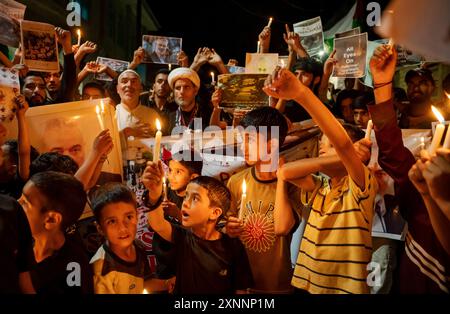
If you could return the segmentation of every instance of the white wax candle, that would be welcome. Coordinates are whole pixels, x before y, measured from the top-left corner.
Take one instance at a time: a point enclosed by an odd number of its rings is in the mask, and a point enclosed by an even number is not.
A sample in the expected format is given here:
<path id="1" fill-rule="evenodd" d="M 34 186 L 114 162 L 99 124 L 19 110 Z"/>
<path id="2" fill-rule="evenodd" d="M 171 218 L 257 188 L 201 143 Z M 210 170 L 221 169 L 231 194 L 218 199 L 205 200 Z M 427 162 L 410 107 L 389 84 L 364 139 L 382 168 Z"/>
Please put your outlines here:
<path id="1" fill-rule="evenodd" d="M 372 120 L 369 120 L 367 126 L 365 137 L 366 139 L 370 139 L 372 128 L 373 130 L 373 124 Z"/>
<path id="2" fill-rule="evenodd" d="M 211 80 L 212 78 L 211 84 L 214 85 L 215 85 L 215 73 L 213 72 L 209 73 L 211 74 Z"/>
<path id="3" fill-rule="evenodd" d="M 156 133 L 155 138 L 155 142 L 153 154 L 153 162 L 157 162 L 159 159 L 160 152 L 161 138 L 162 137 L 161 126 L 159 119 L 156 119 L 156 126 L 158 131 Z"/>
<path id="4" fill-rule="evenodd" d="M 420 148 L 420 150 L 424 150 L 425 148 L 425 138 L 423 137 L 421 137 Z"/>
<path id="5" fill-rule="evenodd" d="M 274 18 L 270 17 L 267 27 L 270 27 L 272 23 L 273 19 Z"/>
<path id="6" fill-rule="evenodd" d="M 80 46 L 81 42 L 81 32 L 79 28 L 77 31 L 78 40 L 77 45 Z"/>
<path id="7" fill-rule="evenodd" d="M 257 53 L 260 53 L 261 52 L 260 45 L 260 41 L 258 41 L 257 44 Z"/>
<path id="8" fill-rule="evenodd" d="M 238 219 L 242 221 L 244 213 L 245 208 L 246 194 L 246 182 L 247 181 L 243 180 L 242 187 L 242 191 L 240 207 Z"/>
<path id="9" fill-rule="evenodd" d="M 171 71 L 171 67 L 172 67 L 170 63 L 168 65 L 168 70 Z"/>
<path id="10" fill-rule="evenodd" d="M 430 146 L 428 150 L 430 156 L 435 154 L 438 147 L 441 141 L 445 129 L 445 125 L 441 123 L 439 123 L 436 127 L 434 135 Z"/>
<path id="11" fill-rule="evenodd" d="M 103 116 L 102 116 L 100 107 L 97 104 L 96 108 L 96 112 L 98 121 L 99 121 L 100 127 L 102 131 L 105 130 L 103 118 Z"/>
<path id="12" fill-rule="evenodd" d="M 443 144 L 443 148 L 450 149 L 450 123 L 447 127 L 446 136 Z"/>

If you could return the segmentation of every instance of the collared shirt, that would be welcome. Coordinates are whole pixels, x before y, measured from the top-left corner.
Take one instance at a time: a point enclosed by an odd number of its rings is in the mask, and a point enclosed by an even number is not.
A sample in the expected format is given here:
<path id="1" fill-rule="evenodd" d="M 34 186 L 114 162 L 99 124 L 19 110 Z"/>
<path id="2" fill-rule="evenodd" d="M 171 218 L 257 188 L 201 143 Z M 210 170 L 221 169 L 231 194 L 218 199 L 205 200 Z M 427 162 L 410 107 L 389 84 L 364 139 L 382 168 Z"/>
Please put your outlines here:
<path id="1" fill-rule="evenodd" d="M 131 127 L 135 126 L 140 123 L 146 123 L 150 124 L 153 129 L 156 129 L 155 122 L 157 118 L 159 119 L 160 117 L 154 109 L 144 106 L 140 104 L 135 108 L 131 110 L 125 105 L 121 103 L 116 106 L 116 116 L 119 132 L 127 127 Z"/>

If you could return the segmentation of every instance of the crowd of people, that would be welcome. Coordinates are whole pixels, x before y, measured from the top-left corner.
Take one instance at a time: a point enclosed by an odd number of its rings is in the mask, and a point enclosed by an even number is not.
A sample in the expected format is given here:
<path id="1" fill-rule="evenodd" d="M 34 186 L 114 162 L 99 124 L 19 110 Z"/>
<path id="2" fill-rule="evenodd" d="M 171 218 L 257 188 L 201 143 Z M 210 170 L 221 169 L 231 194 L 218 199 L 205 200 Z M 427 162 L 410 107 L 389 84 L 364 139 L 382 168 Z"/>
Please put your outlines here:
<path id="1" fill-rule="evenodd" d="M 42 73 L 30 71 L 20 63 L 22 51 L 17 49 L 14 59 L 4 66 L 18 69 L 21 77 L 21 93 L 15 97 L 18 138 L 4 142 L 5 122 L 0 120 L 0 292 L 50 294 L 67 293 L 130 294 L 153 293 L 194 294 L 219 294 L 246 293 L 273 294 L 450 293 L 450 249 L 450 148 L 440 148 L 431 155 L 424 149 L 417 158 L 404 146 L 401 128 L 429 129 L 436 119 L 431 110 L 432 102 L 446 118 L 450 118 L 450 75 L 443 80 L 443 99 L 433 102 L 431 98 L 437 86 L 430 70 L 424 66 L 408 71 L 405 77 L 406 91 L 394 85 L 397 54 L 391 45 L 380 45 L 370 57 L 369 65 L 374 87 L 364 86 L 360 80 L 345 79 L 345 88 L 337 91 L 329 81 L 336 63 L 333 51 L 324 63 L 310 56 L 302 46 L 298 35 L 287 28 L 284 37 L 289 53 L 288 65 L 268 75 L 263 90 L 271 99 L 271 104 L 234 116 L 221 110 L 222 90 L 206 82 L 198 73 L 206 64 L 220 74 L 228 73 L 226 64 L 213 48 L 200 47 L 191 64 L 183 50 L 177 56 L 178 68 L 158 70 L 149 91 L 136 70 L 146 56 L 142 46 L 135 51 L 128 69 L 118 74 L 106 65 L 82 61 L 97 51 L 97 44 L 88 41 L 73 46 L 70 31 L 56 27 L 56 39 L 62 47 L 63 63 L 60 73 Z M 203 175 L 202 152 L 189 149 L 174 153 L 166 160 L 148 161 L 140 179 L 146 190 L 141 198 L 122 182 L 98 184 L 102 167 L 113 147 L 112 133 L 106 129 L 96 136 L 90 154 L 81 158 L 78 147 L 64 148 L 63 143 L 45 153 L 36 152 L 30 141 L 26 112 L 31 107 L 107 97 L 115 111 L 120 138 L 125 148 L 130 138 L 154 138 L 156 131 L 155 119 L 161 119 L 164 135 L 170 135 L 179 127 L 202 130 L 211 125 L 224 129 L 228 126 L 241 126 L 243 140 L 240 149 L 247 165 L 246 169 L 232 175 L 227 182 Z M 395 205 L 409 225 L 405 241 L 373 237 L 371 233 L 380 182 L 376 171 L 384 171 L 394 180 Z M 318 156 L 286 162 L 281 157 L 276 168 L 266 167 L 280 150 L 293 124 L 311 118 L 321 131 Z M 101 242 L 88 249 L 79 236 L 80 220 L 86 206 L 93 212 L 89 225 L 99 236 Z M 153 234 L 151 242 L 157 265 L 152 265 L 136 235 L 142 208 L 147 225 Z M 378 170 L 368 166 L 373 142 L 364 134 L 371 119 L 378 149 Z M 271 29 L 266 26 L 259 36 L 263 53 L 269 52 Z M 112 82 L 97 81 L 91 75 L 102 73 L 110 75 Z M 372 263 L 378 265 L 377 280 L 370 281 Z M 63 121 L 53 121 L 54 125 L 67 131 L 71 126 Z M 296 236 L 301 243 L 297 250 L 291 248 Z M 303 222 L 304 229 L 301 234 L 295 232 Z M 247 191 L 242 191 L 243 180 Z"/>

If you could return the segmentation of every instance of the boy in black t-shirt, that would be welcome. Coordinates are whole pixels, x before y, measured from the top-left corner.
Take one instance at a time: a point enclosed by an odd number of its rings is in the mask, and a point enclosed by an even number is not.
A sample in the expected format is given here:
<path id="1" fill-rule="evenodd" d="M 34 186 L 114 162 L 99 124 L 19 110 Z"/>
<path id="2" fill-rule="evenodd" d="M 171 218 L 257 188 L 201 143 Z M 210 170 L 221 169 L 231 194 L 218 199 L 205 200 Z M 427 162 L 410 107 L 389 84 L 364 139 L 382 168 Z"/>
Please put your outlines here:
<path id="1" fill-rule="evenodd" d="M 182 262 L 177 263 L 175 294 L 218 294 L 243 293 L 253 284 L 253 280 L 247 256 L 244 248 L 239 239 L 232 239 L 216 230 L 217 221 L 226 213 L 230 206 L 230 192 L 219 180 L 209 177 L 201 176 L 194 179 L 188 184 L 181 211 L 181 217 L 182 227 L 169 223 L 164 217 L 162 206 L 148 213 L 149 224 L 162 238 L 173 243 L 176 253 L 177 260 Z M 162 177 L 162 167 L 160 162 L 159 170 Z M 148 179 L 144 176 L 144 183 Z"/>
<path id="2" fill-rule="evenodd" d="M 89 262 L 85 254 L 81 243 L 66 231 L 73 226 L 80 216 L 86 203 L 86 195 L 82 183 L 72 176 L 67 174 L 51 171 L 34 174 L 25 185 L 19 202 L 23 207 L 29 223 L 34 241 L 34 253 L 37 263 L 31 270 L 31 277 L 33 285 L 37 293 L 52 294 L 75 293 L 92 293 L 92 276 L 90 272 Z"/>

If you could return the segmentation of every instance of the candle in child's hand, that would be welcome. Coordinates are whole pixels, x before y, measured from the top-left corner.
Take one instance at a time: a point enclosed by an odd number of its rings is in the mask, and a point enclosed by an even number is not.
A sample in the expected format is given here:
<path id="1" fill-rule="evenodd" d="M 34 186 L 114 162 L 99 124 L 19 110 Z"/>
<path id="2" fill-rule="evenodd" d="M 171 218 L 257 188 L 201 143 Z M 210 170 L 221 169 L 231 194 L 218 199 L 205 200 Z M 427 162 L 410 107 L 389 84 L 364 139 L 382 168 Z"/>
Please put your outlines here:
<path id="1" fill-rule="evenodd" d="M 434 135 L 432 141 L 428 150 L 429 155 L 431 156 L 435 154 L 443 136 L 444 130 L 445 130 L 444 119 L 440 112 L 433 106 L 431 106 L 433 112 L 439 121 L 440 122 L 436 127 Z"/>
<path id="2" fill-rule="evenodd" d="M 160 152 L 161 138 L 162 137 L 161 126 L 159 119 L 156 119 L 156 123 L 157 131 L 155 137 L 155 142 L 153 154 L 153 162 L 157 162 L 159 159 Z"/>
<path id="3" fill-rule="evenodd" d="M 212 78 L 211 83 L 213 85 L 215 85 L 215 73 L 213 72 L 209 73 L 211 74 L 211 80 Z"/>
<path id="4" fill-rule="evenodd" d="M 78 40 L 77 45 L 80 46 L 81 42 L 81 31 L 79 28 L 77 31 Z"/>
<path id="5" fill-rule="evenodd" d="M 98 121 L 99 121 L 100 127 L 102 131 L 105 130 L 103 119 L 103 116 L 102 116 L 100 107 L 97 104 L 96 108 L 96 112 Z"/>
<path id="6" fill-rule="evenodd" d="M 443 148 L 450 149 L 450 123 L 447 128 L 446 135 L 443 145 Z"/>
<path id="7" fill-rule="evenodd" d="M 240 207 L 238 219 L 242 221 L 245 208 L 246 194 L 246 182 L 244 178 L 242 185 L 242 191 Z"/>
<path id="8" fill-rule="evenodd" d="M 370 139 L 372 128 L 373 130 L 373 124 L 372 120 L 369 120 L 367 126 L 365 137 L 366 139 Z"/>
<path id="9" fill-rule="evenodd" d="M 271 26 L 273 19 L 274 18 L 270 17 L 269 20 L 267 27 L 271 27 Z"/>

